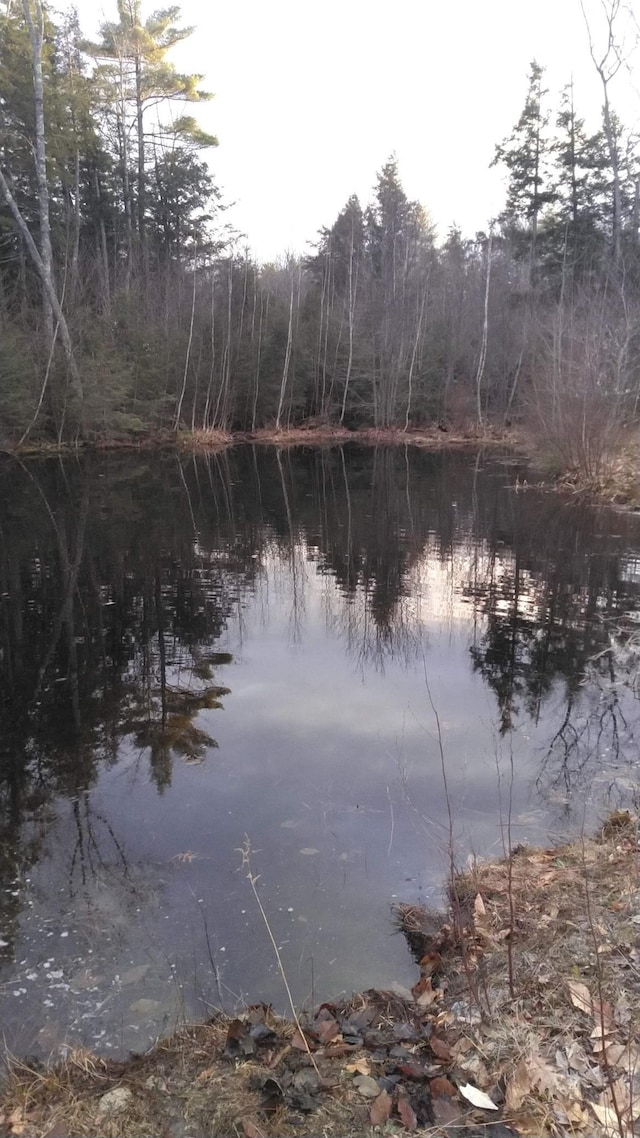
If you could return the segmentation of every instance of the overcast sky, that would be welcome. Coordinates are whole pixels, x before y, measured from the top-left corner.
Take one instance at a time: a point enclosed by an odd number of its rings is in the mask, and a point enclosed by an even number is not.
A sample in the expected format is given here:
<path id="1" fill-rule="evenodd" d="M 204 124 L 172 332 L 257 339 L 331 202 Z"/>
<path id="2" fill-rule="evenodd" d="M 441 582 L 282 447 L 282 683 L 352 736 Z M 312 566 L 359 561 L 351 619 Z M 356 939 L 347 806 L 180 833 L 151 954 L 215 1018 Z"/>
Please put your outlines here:
<path id="1" fill-rule="evenodd" d="M 331 224 L 351 192 L 368 202 L 377 172 L 391 152 L 395 152 L 406 192 L 425 206 L 442 235 L 454 220 L 471 235 L 502 207 L 503 187 L 499 173 L 489 169 L 496 143 L 510 132 L 522 109 L 532 57 L 547 67 L 546 84 L 553 93 L 574 76 L 577 106 L 596 125 L 601 93 L 591 60 L 579 0 L 435 0 L 221 0 L 183 0 L 184 23 L 196 26 L 196 34 L 173 54 L 179 67 L 202 73 L 215 99 L 197 111 L 201 123 L 218 136 L 220 145 L 209 158 L 227 201 L 236 203 L 227 216 L 246 236 L 248 245 L 261 260 L 305 250 L 321 226 Z M 640 118 L 640 99 L 627 69 L 611 90 L 628 124 Z M 94 0 L 79 0 L 83 27 L 95 25 L 97 10 Z M 588 0 L 597 40 L 599 0 Z M 101 0 L 101 9 L 111 17 L 116 6 Z M 153 0 L 144 7 L 145 15 L 161 2 Z"/>

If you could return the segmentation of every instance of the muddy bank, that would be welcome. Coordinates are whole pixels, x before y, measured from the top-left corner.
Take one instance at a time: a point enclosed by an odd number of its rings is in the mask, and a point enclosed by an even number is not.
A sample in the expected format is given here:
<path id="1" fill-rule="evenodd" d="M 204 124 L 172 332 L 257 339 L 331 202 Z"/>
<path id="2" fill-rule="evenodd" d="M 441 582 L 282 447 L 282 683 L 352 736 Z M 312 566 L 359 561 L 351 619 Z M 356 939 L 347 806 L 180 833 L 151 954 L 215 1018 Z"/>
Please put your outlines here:
<path id="1" fill-rule="evenodd" d="M 465 446 L 518 445 L 518 436 L 513 430 L 488 426 L 480 428 L 474 423 L 455 426 L 443 424 L 405 431 L 399 428 L 365 428 L 353 430 L 337 426 L 312 424 L 285 428 L 265 427 L 253 431 L 197 430 L 176 432 L 163 430 L 146 433 L 132 438 L 85 440 L 76 444 L 67 442 L 59 444 L 51 441 L 29 442 L 20 446 L 6 443 L 0 452 L 7 455 L 42 456 L 97 451 L 144 451 L 160 449 L 176 449 L 188 451 L 217 451 L 245 442 L 282 447 L 301 446 L 338 446 L 351 441 L 362 445 L 412 445 L 438 449 Z"/>
<path id="2" fill-rule="evenodd" d="M 99 1135 L 114 1138 L 142 1135 L 175 1138 L 233 1135 L 255 1138 L 423 1133 L 506 1138 L 510 1135 L 618 1135 L 629 1138 L 640 1132 L 640 857 L 637 820 L 626 813 L 613 814 L 597 837 L 550 849 L 519 848 L 502 860 L 476 864 L 451 880 L 449 913 L 437 915 L 413 905 L 397 905 L 394 918 L 416 960 L 416 982 L 412 990 L 368 991 L 287 1022 L 261 1004 L 246 1009 L 234 1019 L 216 1017 L 204 1025 L 186 1026 L 145 1054 L 119 1064 L 77 1049 L 49 1068 L 12 1058 L 0 1104 L 0 1135 L 32 1138 Z"/>

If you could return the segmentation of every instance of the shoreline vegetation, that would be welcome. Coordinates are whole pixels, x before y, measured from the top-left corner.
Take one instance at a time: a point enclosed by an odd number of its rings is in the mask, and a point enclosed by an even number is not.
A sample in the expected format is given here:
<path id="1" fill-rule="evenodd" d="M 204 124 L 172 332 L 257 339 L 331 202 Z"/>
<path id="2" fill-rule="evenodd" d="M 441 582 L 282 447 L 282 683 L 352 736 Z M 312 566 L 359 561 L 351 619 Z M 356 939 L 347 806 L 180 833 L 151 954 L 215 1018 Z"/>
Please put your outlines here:
<path id="1" fill-rule="evenodd" d="M 604 100 L 601 121 L 586 123 L 569 74 L 563 91 L 547 90 L 543 64 L 530 61 L 524 102 L 513 114 L 511 134 L 496 143 L 494 162 L 506 177 L 504 206 L 473 235 L 453 226 L 441 233 L 425 205 L 406 194 L 395 154 L 383 157 L 366 201 L 354 195 L 309 238 L 308 249 L 261 263 L 230 222 L 211 164 L 217 138 L 202 129 L 194 112 L 211 97 L 198 75 L 178 71 L 171 50 L 192 35 L 175 6 L 147 15 L 140 0 L 114 7 L 89 40 L 75 15 L 62 17 L 43 0 L 24 0 L 0 14 L 0 67 L 6 90 L 0 188 L 0 446 L 45 454 L 50 446 L 165 445 L 171 437 L 209 447 L 229 434 L 264 441 L 275 431 L 280 445 L 292 444 L 302 424 L 315 423 L 317 443 L 357 433 L 361 441 L 423 438 L 423 424 L 440 424 L 449 446 L 460 436 L 483 440 L 504 437 L 503 426 L 516 423 L 529 450 L 574 490 L 627 501 L 635 495 L 616 456 L 640 421 L 640 155 L 637 132 L 616 114 L 616 74 L 638 32 L 625 5 L 606 0 L 604 26 L 593 30 L 591 55 Z M 437 426 L 427 431 L 432 447 L 439 435 Z"/>
<path id="2" fill-rule="evenodd" d="M 85 453 L 170 450 L 186 453 L 218 453 L 236 445 L 249 444 L 282 448 L 299 447 L 329 447 L 350 444 L 369 446 L 414 446 L 429 450 L 505 448 L 530 465 L 536 479 L 532 484 L 540 488 L 560 490 L 593 502 L 635 508 L 640 505 L 640 469 L 637 456 L 638 446 L 634 433 L 628 431 L 615 447 L 599 456 L 597 464 L 586 468 L 578 463 L 564 463 L 557 456 L 541 453 L 540 442 L 523 429 L 470 422 L 457 425 L 436 424 L 428 427 L 407 429 L 363 427 L 355 430 L 335 425 L 311 422 L 289 427 L 265 427 L 250 431 L 205 430 L 159 431 L 142 435 L 135 439 L 104 439 L 71 443 L 42 442 L 2 447 L 0 456 L 23 458 L 74 455 Z M 518 489 L 527 489 L 527 483 L 518 485 Z"/>
<path id="3" fill-rule="evenodd" d="M 387 991 L 368 991 L 297 1014 L 301 1028 L 259 1003 L 231 1017 L 217 1015 L 206 1024 L 182 1027 L 147 1052 L 118 1063 L 75 1048 L 62 1060 L 46 1066 L 12 1057 L 0 1103 L 1 1138 L 102 1135 L 108 1138 L 178 1135 L 260 1138 L 373 1136 L 410 1133 L 495 1138 L 541 1135 L 633 1138 L 640 1118 L 640 949 L 640 854 L 637 819 L 624 810 L 610 815 L 597 835 L 549 848 L 517 847 L 500 860 L 476 862 L 450 877 L 448 912 L 436 913 L 409 903 L 394 906 L 394 922 L 417 962 L 416 983 L 410 992 L 395 984 Z"/>

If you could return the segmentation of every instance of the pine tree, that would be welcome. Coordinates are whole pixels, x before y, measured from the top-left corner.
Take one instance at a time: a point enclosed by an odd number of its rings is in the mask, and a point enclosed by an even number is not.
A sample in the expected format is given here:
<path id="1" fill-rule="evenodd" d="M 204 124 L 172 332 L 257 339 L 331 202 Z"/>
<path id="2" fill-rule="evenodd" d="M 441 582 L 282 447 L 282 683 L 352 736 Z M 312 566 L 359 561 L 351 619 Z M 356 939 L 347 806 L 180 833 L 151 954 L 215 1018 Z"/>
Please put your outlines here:
<path id="1" fill-rule="evenodd" d="M 505 166 L 508 173 L 507 204 L 500 219 L 504 228 L 511 238 L 518 256 L 528 260 L 529 285 L 534 285 L 537 276 L 538 236 L 543 209 L 554 201 L 554 192 L 548 181 L 547 161 L 549 152 L 549 144 L 546 134 L 548 115 L 542 106 L 547 93 L 542 87 L 543 68 L 534 60 L 530 66 L 528 90 L 521 115 L 511 135 L 497 147 L 493 163 Z"/>

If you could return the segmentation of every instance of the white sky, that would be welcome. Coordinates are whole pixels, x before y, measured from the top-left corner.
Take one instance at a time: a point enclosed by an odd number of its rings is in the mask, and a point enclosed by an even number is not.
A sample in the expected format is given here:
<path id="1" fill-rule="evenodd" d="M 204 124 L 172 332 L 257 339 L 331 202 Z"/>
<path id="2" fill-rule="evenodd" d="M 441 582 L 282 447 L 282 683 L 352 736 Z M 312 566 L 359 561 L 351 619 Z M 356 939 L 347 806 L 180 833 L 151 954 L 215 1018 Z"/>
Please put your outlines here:
<path id="1" fill-rule="evenodd" d="M 553 93 L 574 76 L 577 108 L 596 126 L 601 98 L 578 0 L 487 0 L 248 0 L 182 0 L 184 23 L 196 26 L 196 34 L 172 54 L 179 68 L 205 74 L 203 85 L 215 93 L 214 101 L 195 110 L 203 126 L 218 135 L 220 146 L 210 153 L 211 166 L 228 202 L 236 203 L 226 218 L 247 236 L 248 247 L 262 260 L 305 250 L 321 226 L 331 224 L 351 193 L 358 193 L 364 205 L 369 200 L 377 171 L 395 150 L 405 191 L 427 208 L 441 235 L 453 220 L 471 235 L 502 207 L 503 191 L 500 175 L 489 167 L 496 143 L 512 130 L 524 103 L 529 62 L 534 58 L 547 67 L 546 84 Z M 640 98 L 628 70 L 612 86 L 613 101 L 629 125 L 640 118 Z M 101 11 L 112 17 L 116 2 L 79 0 L 82 26 L 92 31 Z M 587 8 L 596 14 L 600 0 L 587 0 Z M 145 14 L 165 0 L 149 0 Z"/>

